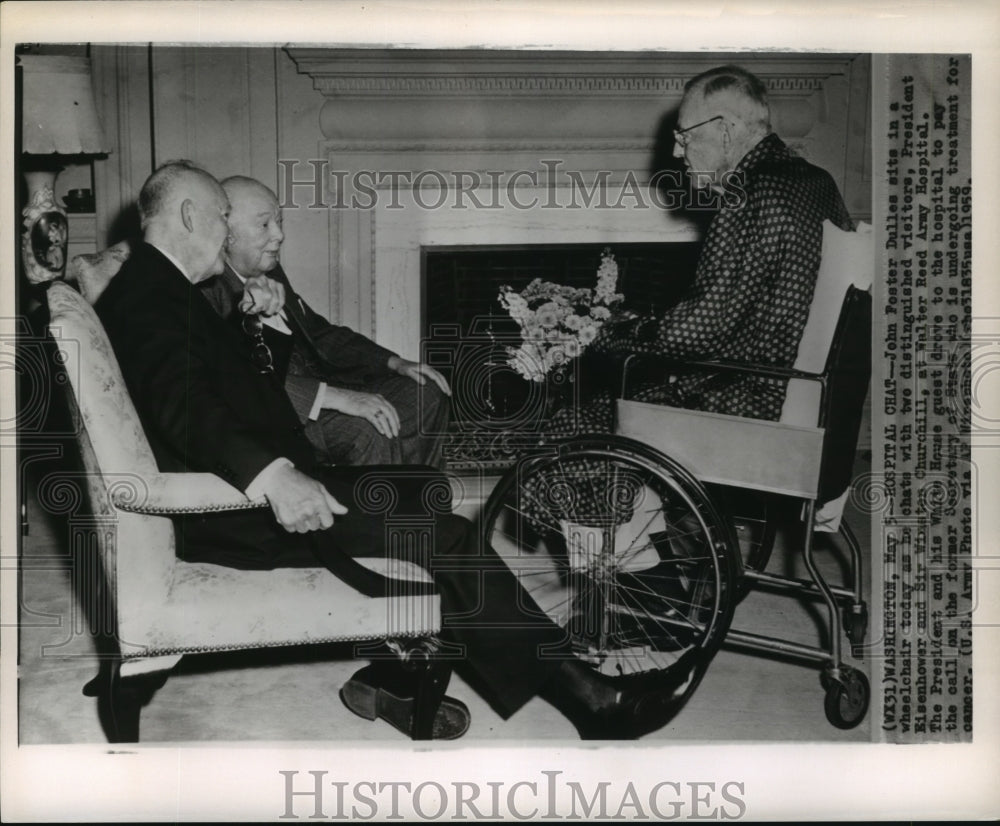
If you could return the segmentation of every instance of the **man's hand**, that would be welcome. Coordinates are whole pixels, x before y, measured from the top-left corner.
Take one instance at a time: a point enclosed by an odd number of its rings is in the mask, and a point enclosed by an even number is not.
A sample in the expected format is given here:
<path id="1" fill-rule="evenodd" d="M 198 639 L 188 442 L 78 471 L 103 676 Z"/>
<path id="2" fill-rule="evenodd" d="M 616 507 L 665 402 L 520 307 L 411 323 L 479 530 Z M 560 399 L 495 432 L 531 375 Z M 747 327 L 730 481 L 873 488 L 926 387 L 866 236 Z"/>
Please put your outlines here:
<path id="1" fill-rule="evenodd" d="M 332 409 L 346 414 L 363 418 L 372 424 L 381 435 L 391 439 L 398 436 L 400 428 L 399 416 L 394 406 L 381 395 L 327 386 L 322 405 L 323 409 Z"/>
<path id="2" fill-rule="evenodd" d="M 347 514 L 347 509 L 332 496 L 321 483 L 289 465 L 284 465 L 273 472 L 268 479 L 264 493 L 278 522 L 289 532 L 304 533 L 330 527 L 334 521 L 334 515 Z"/>
<path id="3" fill-rule="evenodd" d="M 401 375 L 410 378 L 423 386 L 429 377 L 446 395 L 451 395 L 451 391 L 447 381 L 437 370 L 426 364 L 405 360 L 398 356 L 391 356 L 387 363 L 389 369 Z"/>
<path id="4" fill-rule="evenodd" d="M 259 314 L 266 317 L 275 315 L 283 308 L 285 301 L 285 292 L 284 287 L 281 283 L 266 276 L 262 275 L 249 278 L 245 282 L 243 296 L 238 307 L 242 313 L 250 315 Z"/>
<path id="5" fill-rule="evenodd" d="M 590 346 L 589 351 L 598 354 L 612 354 L 642 350 L 641 343 L 652 341 L 656 335 L 658 320 L 652 316 L 633 316 L 606 322 Z"/>

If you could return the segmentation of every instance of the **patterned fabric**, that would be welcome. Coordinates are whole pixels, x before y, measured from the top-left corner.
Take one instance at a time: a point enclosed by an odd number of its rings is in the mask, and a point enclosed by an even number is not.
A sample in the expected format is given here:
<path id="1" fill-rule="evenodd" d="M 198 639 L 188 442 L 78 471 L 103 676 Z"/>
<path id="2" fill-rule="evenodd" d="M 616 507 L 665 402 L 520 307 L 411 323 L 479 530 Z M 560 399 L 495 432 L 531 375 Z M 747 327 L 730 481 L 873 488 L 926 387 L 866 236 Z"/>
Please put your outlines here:
<path id="1" fill-rule="evenodd" d="M 381 395 L 395 408 L 400 420 L 400 429 L 397 438 L 386 438 L 365 419 L 331 410 L 321 410 L 317 420 L 305 423 L 305 434 L 325 462 L 350 465 L 421 464 L 444 470 L 443 440 L 448 428 L 449 398 L 429 379 L 422 387 L 410 378 L 398 375 L 374 380 L 365 390 Z"/>
<path id="2" fill-rule="evenodd" d="M 77 255 L 71 260 L 67 274 L 68 281 L 77 283 L 84 298 L 93 306 L 107 285 L 120 269 L 131 253 L 131 247 L 128 241 L 122 241 L 98 253 Z"/>
<path id="3" fill-rule="evenodd" d="M 824 171 L 793 155 L 779 138 L 772 134 L 763 139 L 740 161 L 723 195 L 721 208 L 708 229 L 691 292 L 660 319 L 646 318 L 606 327 L 591 347 L 597 352 L 620 354 L 635 352 L 660 354 L 683 359 L 722 359 L 791 368 L 806 323 L 820 263 L 824 218 L 848 231 L 854 228 L 833 179 Z M 744 417 L 777 420 L 780 416 L 786 382 L 764 378 L 689 371 L 680 373 L 672 383 L 642 386 L 633 396 L 641 400 Z M 549 433 L 559 436 L 612 429 L 611 396 L 604 394 L 579 411 L 563 411 L 554 418 Z"/>

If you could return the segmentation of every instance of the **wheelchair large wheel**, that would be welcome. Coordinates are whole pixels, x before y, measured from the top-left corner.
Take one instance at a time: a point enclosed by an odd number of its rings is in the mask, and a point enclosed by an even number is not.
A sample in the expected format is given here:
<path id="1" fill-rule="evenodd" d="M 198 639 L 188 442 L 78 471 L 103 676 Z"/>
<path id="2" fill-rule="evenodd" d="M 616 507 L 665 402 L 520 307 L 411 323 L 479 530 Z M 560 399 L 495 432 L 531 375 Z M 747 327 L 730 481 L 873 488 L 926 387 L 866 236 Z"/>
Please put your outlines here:
<path id="1" fill-rule="evenodd" d="M 483 536 L 509 563 L 542 610 L 564 629 L 573 655 L 609 678 L 669 677 L 675 685 L 681 669 L 694 675 L 684 691 L 688 697 L 703 672 L 691 664 L 710 661 L 729 627 L 736 600 L 740 563 L 732 525 L 721 516 L 702 485 L 679 464 L 656 450 L 620 436 L 575 438 L 552 446 L 548 452 L 521 461 L 500 480 L 483 511 Z"/>

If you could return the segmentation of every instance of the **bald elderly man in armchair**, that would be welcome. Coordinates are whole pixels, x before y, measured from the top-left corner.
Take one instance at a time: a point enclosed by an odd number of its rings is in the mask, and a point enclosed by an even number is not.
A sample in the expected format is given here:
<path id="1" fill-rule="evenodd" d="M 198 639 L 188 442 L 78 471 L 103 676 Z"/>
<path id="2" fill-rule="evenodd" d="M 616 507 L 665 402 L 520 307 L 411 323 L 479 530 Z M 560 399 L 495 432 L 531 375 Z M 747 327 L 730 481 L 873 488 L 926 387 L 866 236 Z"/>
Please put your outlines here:
<path id="1" fill-rule="evenodd" d="M 198 286 L 211 305 L 224 318 L 239 326 L 255 342 L 255 350 L 277 373 L 320 459 L 331 463 L 351 465 L 394 464 L 421 464 L 443 469 L 442 440 L 448 424 L 450 387 L 442 375 L 430 366 L 405 359 L 344 326 L 333 325 L 309 307 L 293 289 L 278 260 L 284 238 L 280 208 L 275 194 L 257 179 L 235 175 L 221 182 L 231 205 L 223 273 Z"/>

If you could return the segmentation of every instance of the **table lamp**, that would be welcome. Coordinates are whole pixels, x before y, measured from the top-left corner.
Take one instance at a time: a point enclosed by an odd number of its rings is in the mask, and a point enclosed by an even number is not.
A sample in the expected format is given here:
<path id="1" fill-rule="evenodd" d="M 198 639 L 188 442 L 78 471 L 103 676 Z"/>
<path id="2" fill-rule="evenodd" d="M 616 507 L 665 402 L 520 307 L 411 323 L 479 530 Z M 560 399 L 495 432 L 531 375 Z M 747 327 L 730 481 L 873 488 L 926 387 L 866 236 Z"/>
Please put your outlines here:
<path id="1" fill-rule="evenodd" d="M 22 162 L 27 188 L 27 201 L 23 210 L 22 257 L 25 273 L 30 283 L 39 284 L 62 278 L 65 272 L 68 235 L 68 224 L 65 212 L 55 201 L 54 188 L 56 177 L 68 160 L 109 153 L 96 110 L 88 58 L 57 55 L 36 55 L 22 54 L 17 57 L 22 70 Z"/>

